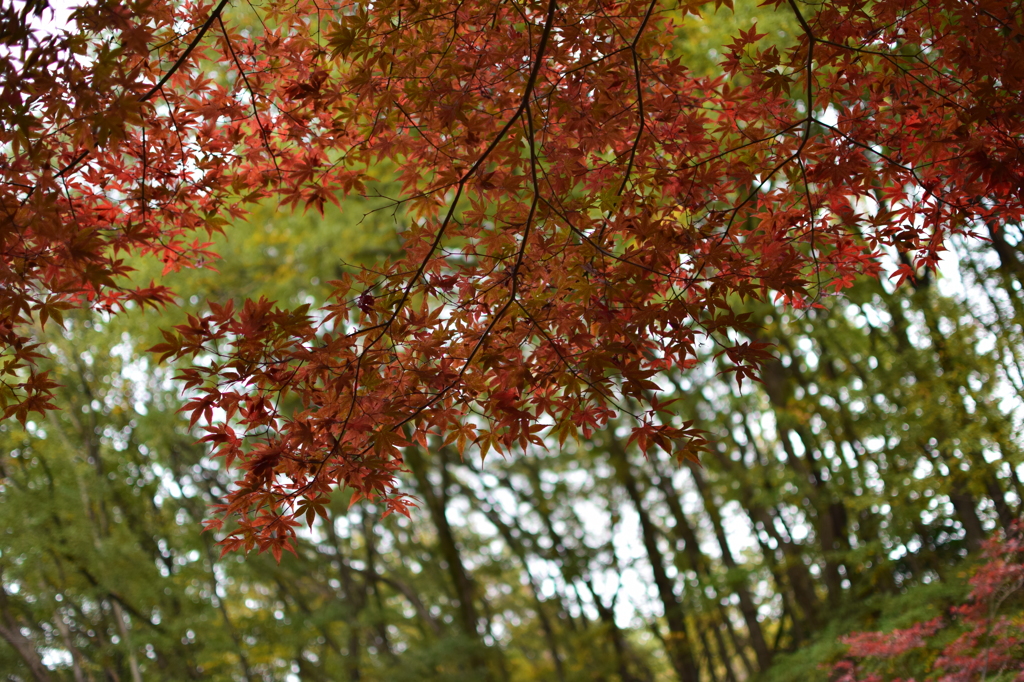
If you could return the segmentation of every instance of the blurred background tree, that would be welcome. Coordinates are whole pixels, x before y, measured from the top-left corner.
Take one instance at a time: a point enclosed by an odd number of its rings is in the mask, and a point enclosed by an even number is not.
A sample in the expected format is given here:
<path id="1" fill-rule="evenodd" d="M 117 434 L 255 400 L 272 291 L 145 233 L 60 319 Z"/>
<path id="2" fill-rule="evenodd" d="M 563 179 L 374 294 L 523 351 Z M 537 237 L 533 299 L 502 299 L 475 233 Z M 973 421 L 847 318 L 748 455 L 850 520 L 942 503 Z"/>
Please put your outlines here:
<path id="1" fill-rule="evenodd" d="M 393 221 L 368 202 L 320 217 L 281 215 L 269 209 L 230 229 L 217 270 L 181 273 L 177 291 L 203 293 L 172 311 L 99 318 L 76 314 L 40 333 L 52 355 L 66 409 L 26 425 L 0 424 L 3 445 L 0 552 L 0 667 L 10 680 L 412 680 L 461 678 L 487 680 L 794 680 L 828 676 L 821 666 L 843 655 L 842 632 L 930 618 L 966 595 L 963 571 L 984 539 L 1021 516 L 1019 413 L 1021 394 L 1020 234 L 1008 232 L 991 244 L 960 245 L 947 270 L 894 291 L 886 281 L 864 281 L 825 310 L 789 311 L 758 304 L 748 309 L 779 354 L 756 385 L 721 374 L 711 345 L 703 371 L 658 378 L 685 414 L 714 437 L 701 467 L 653 457 L 645 461 L 614 424 L 597 434 L 482 462 L 433 444 L 429 452 L 410 451 L 403 483 L 421 502 L 413 518 L 387 517 L 365 501 L 346 509 L 344 494 L 308 529 L 298 557 L 220 556 L 215 537 L 199 532 L 209 505 L 222 497 L 228 481 L 175 410 L 184 402 L 171 381 L 174 367 L 156 366 L 144 350 L 168 317 L 235 292 L 314 302 L 345 261 L 369 261 L 395 248 Z"/>

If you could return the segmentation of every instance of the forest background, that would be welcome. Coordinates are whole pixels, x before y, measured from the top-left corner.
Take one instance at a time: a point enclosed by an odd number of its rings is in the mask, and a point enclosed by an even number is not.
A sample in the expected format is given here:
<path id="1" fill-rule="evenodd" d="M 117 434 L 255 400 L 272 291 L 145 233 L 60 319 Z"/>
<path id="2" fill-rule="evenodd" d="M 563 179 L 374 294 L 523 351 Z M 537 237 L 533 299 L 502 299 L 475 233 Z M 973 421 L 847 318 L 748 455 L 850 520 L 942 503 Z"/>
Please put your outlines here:
<path id="1" fill-rule="evenodd" d="M 179 369 L 148 354 L 163 329 L 214 302 L 263 296 L 291 305 L 322 305 L 332 281 L 354 265 L 370 265 L 399 251 L 402 215 L 378 210 L 380 202 L 350 197 L 322 214 L 293 212 L 268 204 L 230 225 L 212 249 L 221 255 L 215 270 L 185 270 L 165 278 L 180 298 L 172 308 L 109 315 L 76 311 L 36 332 L 47 352 L 60 410 L 0 424 L 0 672 L 10 680 L 442 680 L 457 675 L 466 680 L 804 680 L 854 675 L 847 632 L 913 627 L 940 617 L 949 627 L 913 631 L 916 640 L 869 668 L 879 675 L 928 677 L 944 670 L 946 648 L 973 624 L 958 604 L 984 604 L 984 635 L 965 649 L 975 657 L 1001 636 L 993 624 L 1022 625 L 1019 585 L 1003 576 L 994 594 L 969 583 L 987 539 L 1011 530 L 1023 507 L 1020 398 L 1024 397 L 1024 234 L 1014 226 L 987 234 L 989 241 L 955 239 L 942 267 L 895 288 L 889 274 L 902 263 L 896 250 L 884 253 L 882 273 L 865 278 L 821 309 L 736 301 L 777 356 L 763 365 L 760 383 L 738 383 L 710 344 L 698 369 L 657 377 L 678 411 L 711 435 L 700 465 L 681 464 L 664 452 L 642 454 L 616 419 L 592 436 L 517 449 L 506 456 L 408 448 L 400 485 L 419 501 L 411 517 L 381 515 L 380 506 L 339 494 L 300 536 L 295 555 L 223 555 L 201 523 L 233 482 L 179 411 L 189 399 L 171 379 Z M 799 32 L 795 16 L 746 4 L 706 12 L 673 46 L 691 67 L 713 74 L 732 34 L 753 24 L 784 46 Z M 1003 659 L 955 679 L 1012 679 L 1021 644 L 1004 637 Z M 137 260 L 137 281 L 160 277 L 161 264 Z"/>

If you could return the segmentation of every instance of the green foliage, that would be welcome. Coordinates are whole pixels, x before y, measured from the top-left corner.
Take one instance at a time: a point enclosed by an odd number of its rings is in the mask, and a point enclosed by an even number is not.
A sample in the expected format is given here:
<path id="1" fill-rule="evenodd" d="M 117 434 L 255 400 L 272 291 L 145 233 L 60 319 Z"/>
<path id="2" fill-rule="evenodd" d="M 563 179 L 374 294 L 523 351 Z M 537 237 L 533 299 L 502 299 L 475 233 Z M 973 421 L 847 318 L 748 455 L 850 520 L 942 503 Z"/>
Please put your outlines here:
<path id="1" fill-rule="evenodd" d="M 969 591 L 964 575 L 966 564 L 950 570 L 940 580 L 912 586 L 904 592 L 893 594 L 878 593 L 857 602 L 849 603 L 829 621 L 827 627 L 794 652 L 781 653 L 771 668 L 758 678 L 760 682 L 803 682 L 807 680 L 828 679 L 828 669 L 847 651 L 848 646 L 840 641 L 842 637 L 856 631 L 869 630 L 886 631 L 902 628 L 943 615 L 952 606 L 963 601 Z"/>
<path id="2" fill-rule="evenodd" d="M 355 198 L 348 199 L 342 208 L 329 203 L 321 214 L 311 210 L 295 211 L 265 203 L 258 206 L 243 220 L 225 225 L 223 233 L 213 237 L 211 249 L 219 258 L 205 262 L 206 267 L 185 269 L 169 273 L 163 278 L 173 290 L 181 294 L 176 304 L 149 315 L 154 330 L 150 334 L 155 340 L 156 328 L 183 321 L 183 313 L 203 312 L 208 302 L 220 303 L 265 297 L 285 305 L 308 303 L 322 304 L 332 289 L 328 282 L 352 271 L 356 266 L 377 263 L 397 255 L 400 246 L 397 235 L 403 228 L 404 213 L 384 198 Z M 140 285 L 160 277 L 165 265 L 151 257 L 135 260 L 134 281 Z M 383 181 L 368 188 L 384 196 L 394 189 L 394 182 Z M 139 330 L 140 320 L 136 319 L 130 323 L 134 335 Z"/>
<path id="3" fill-rule="evenodd" d="M 718 75 L 721 71 L 721 64 L 738 32 L 747 30 L 756 25 L 758 34 L 766 34 L 759 45 L 766 47 L 771 45 L 780 51 L 794 46 L 800 33 L 800 27 L 792 12 L 776 7 L 766 7 L 756 0 L 737 0 L 731 8 L 719 3 L 713 8 L 708 4 L 703 7 L 701 16 L 688 15 L 676 17 L 676 21 L 680 24 L 673 45 L 674 52 L 688 69 L 699 75 Z"/>

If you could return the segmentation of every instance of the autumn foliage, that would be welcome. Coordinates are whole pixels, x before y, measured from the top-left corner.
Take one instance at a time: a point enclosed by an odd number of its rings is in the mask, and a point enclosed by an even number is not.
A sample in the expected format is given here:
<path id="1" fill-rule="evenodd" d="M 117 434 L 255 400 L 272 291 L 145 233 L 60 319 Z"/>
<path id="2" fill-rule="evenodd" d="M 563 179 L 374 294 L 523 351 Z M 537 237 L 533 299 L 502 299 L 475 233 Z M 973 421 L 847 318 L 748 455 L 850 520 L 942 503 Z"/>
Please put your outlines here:
<path id="1" fill-rule="evenodd" d="M 402 257 L 340 278 L 327 307 L 284 311 L 267 301 L 210 302 L 208 313 L 166 332 L 159 356 L 196 361 L 181 374 L 192 422 L 240 479 L 213 526 L 229 515 L 237 524 L 225 548 L 286 549 L 297 525 L 314 518 L 331 492 L 343 486 L 403 513 L 409 503 L 394 486 L 405 448 L 450 445 L 481 454 L 590 434 L 618 413 L 632 416 L 632 442 L 696 459 L 703 436 L 658 399 L 658 373 L 695 364 L 700 344 L 714 344 L 740 382 L 752 379 L 769 352 L 733 304 L 748 297 L 800 307 L 821 305 L 865 273 L 878 274 L 882 251 L 898 253 L 897 285 L 936 267 L 950 235 L 994 234 L 1023 216 L 1024 13 L 1003 0 L 768 1 L 771 10 L 791 15 L 799 34 L 788 46 L 767 43 L 754 25 L 734 36 L 716 77 L 695 74 L 673 52 L 676 31 L 710 9 L 699 3 L 618 0 L 519 2 L 498 1 L 266 2 L 256 15 L 227 3 L 101 1 L 78 8 L 68 29 L 39 33 L 24 20 L 38 5 L 3 9 L 3 120 L 1 318 L 7 417 L 49 408 L 50 380 L 33 370 L 32 320 L 58 319 L 69 305 L 116 310 L 130 303 L 163 305 L 172 294 L 158 284 L 130 285 L 125 255 L 154 254 L 171 270 L 208 261 L 207 237 L 258 199 L 316 210 L 348 193 L 373 194 L 377 169 L 395 169 L 402 194 L 380 198 L 402 227 Z"/>
<path id="2" fill-rule="evenodd" d="M 971 591 L 966 602 L 951 608 L 947 614 L 906 628 L 884 633 L 862 632 L 847 636 L 842 641 L 849 646 L 846 657 L 833 667 L 830 679 L 836 682 L 912 682 L 916 668 L 925 675 L 919 680 L 941 680 L 945 682 L 968 682 L 987 679 L 1024 680 L 1024 628 L 1019 609 L 1011 610 L 1007 606 L 1021 601 L 1024 584 L 1024 543 L 1019 523 L 1010 537 L 987 540 L 984 554 L 986 561 L 970 580 Z"/>

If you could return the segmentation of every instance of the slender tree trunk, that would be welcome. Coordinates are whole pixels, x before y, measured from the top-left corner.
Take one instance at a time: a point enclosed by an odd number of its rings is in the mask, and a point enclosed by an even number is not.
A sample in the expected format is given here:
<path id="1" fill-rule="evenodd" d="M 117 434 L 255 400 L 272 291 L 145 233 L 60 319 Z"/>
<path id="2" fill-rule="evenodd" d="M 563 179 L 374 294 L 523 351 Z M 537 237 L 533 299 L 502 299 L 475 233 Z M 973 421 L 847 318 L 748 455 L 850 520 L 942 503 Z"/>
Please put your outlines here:
<path id="1" fill-rule="evenodd" d="M 217 590 L 218 586 L 218 580 L 215 568 L 216 559 L 209 535 L 204 533 L 203 540 L 204 549 L 209 567 L 209 579 L 213 594 L 213 598 L 216 602 L 216 606 L 224 622 L 224 626 L 232 641 L 244 677 L 247 682 L 254 682 L 254 678 L 241 636 Z"/>
<path id="2" fill-rule="evenodd" d="M 974 552 L 979 551 L 986 536 L 980 519 L 977 513 L 976 501 L 973 495 L 966 490 L 962 482 L 956 480 L 953 491 L 948 495 L 965 531 L 965 542 L 969 551 Z"/>
<path id="3" fill-rule="evenodd" d="M 710 682 L 720 682 L 716 666 L 716 656 L 709 643 L 706 632 L 698 626 L 696 630 L 703 651 L 709 678 Z"/>
<path id="4" fill-rule="evenodd" d="M 326 640 L 336 652 L 343 664 L 349 680 L 357 681 L 362 678 L 361 661 L 362 657 L 361 636 L 361 629 L 359 625 L 359 616 L 366 604 L 366 584 L 360 590 L 345 559 L 343 550 L 335 528 L 335 516 L 329 512 L 324 528 L 333 552 L 332 561 L 340 586 L 337 595 L 351 610 L 350 616 L 347 620 L 348 640 L 344 652 L 325 627 L 318 626 Z M 371 561 L 367 568 L 368 580 L 372 582 L 376 573 Z M 308 607 L 301 603 L 303 610 L 308 611 Z"/>
<path id="5" fill-rule="evenodd" d="M 72 671 L 75 682 L 87 682 L 85 675 L 81 666 L 82 654 L 74 645 L 70 630 L 61 613 L 59 611 L 54 614 L 53 623 L 60 634 L 65 646 L 71 654 L 72 660 Z"/>
<path id="6" fill-rule="evenodd" d="M 682 604 L 675 593 L 671 579 L 667 575 L 664 557 L 657 545 L 658 531 L 651 520 L 631 469 L 624 449 L 610 430 L 606 430 L 607 446 L 618 476 L 639 516 L 643 543 L 651 565 L 655 583 L 665 611 L 665 619 L 669 629 L 666 645 L 669 658 L 681 682 L 697 682 L 700 677 L 690 638 L 687 632 L 686 616 Z"/>
<path id="7" fill-rule="evenodd" d="M 9 597 L 3 582 L 3 576 L 2 569 L 0 569 L 0 635 L 19 655 L 29 670 L 36 682 L 50 682 L 51 678 L 49 670 L 43 665 L 41 658 L 32 643 L 21 631 L 21 626 L 11 611 Z"/>
<path id="8" fill-rule="evenodd" d="M 779 439 L 787 457 L 787 463 L 809 483 L 808 494 L 824 562 L 823 574 L 828 592 L 828 599 L 832 606 L 839 605 L 842 593 L 842 579 L 835 553 L 839 544 L 848 544 L 844 529 L 845 510 L 840 511 L 835 505 L 843 505 L 827 488 L 814 455 L 817 448 L 805 431 L 800 427 L 790 428 L 792 420 L 788 413 L 791 390 L 788 379 L 792 373 L 778 359 L 765 364 L 764 373 L 764 386 L 775 415 Z M 797 456 L 792 437 L 793 433 L 797 436 L 804 451 L 804 457 Z"/>
<path id="9" fill-rule="evenodd" d="M 583 582 L 591 594 L 602 624 L 607 628 L 615 656 L 615 661 L 621 682 L 648 682 L 654 678 L 649 670 L 643 669 L 644 676 L 640 679 L 635 675 L 630 664 L 633 658 L 631 649 L 622 631 L 617 625 L 614 618 L 614 598 L 611 606 L 605 604 L 599 595 L 595 590 L 592 582 L 588 580 Z M 651 624 L 656 628 L 656 623 Z"/>
<path id="10" fill-rule="evenodd" d="M 795 602 L 799 605 L 803 618 L 797 619 L 795 614 L 791 614 L 797 631 L 812 630 L 817 626 L 819 619 L 819 600 L 814 587 L 814 582 L 807 567 L 803 562 L 801 548 L 781 535 L 775 525 L 776 518 L 782 518 L 754 500 L 758 498 L 750 485 L 740 487 L 741 498 L 740 502 L 753 522 L 760 525 L 781 551 L 783 558 L 782 564 Z M 768 459 L 756 445 L 756 441 L 744 414 L 743 428 L 747 441 L 762 469 L 766 471 L 768 467 Z M 714 450 L 717 462 L 732 475 L 742 479 L 743 471 L 726 457 Z M 773 566 L 777 565 L 773 551 L 762 544 L 763 557 Z M 777 577 L 776 580 L 781 592 L 784 584 Z M 766 479 L 762 485 L 771 491 Z"/>
<path id="11" fill-rule="evenodd" d="M 695 530 L 683 511 L 681 502 L 670 477 L 665 473 L 662 463 L 653 457 L 650 462 L 656 473 L 654 484 L 663 493 L 667 505 L 674 521 L 673 533 L 683 546 L 684 554 L 690 567 L 701 578 L 711 578 L 711 571 L 708 560 L 701 551 Z M 720 602 L 718 606 L 722 620 L 731 637 L 737 653 L 749 676 L 753 676 L 756 670 L 748 658 L 745 645 L 740 642 L 725 611 L 725 606 Z"/>
<path id="12" fill-rule="evenodd" d="M 713 623 L 711 629 L 716 642 L 719 653 L 719 658 L 724 670 L 727 682 L 738 682 L 732 663 L 725 640 L 722 634 L 722 628 L 717 627 Z M 735 647 L 736 643 L 734 638 L 733 642 Z M 726 614 L 720 614 L 725 618 Z M 737 647 L 737 653 L 741 649 Z M 732 629 L 730 624 L 728 629 Z"/>
<path id="13" fill-rule="evenodd" d="M 758 670 L 755 662 L 751 660 L 748 654 L 749 643 L 741 638 L 732 623 L 728 613 L 728 605 L 720 601 L 718 605 L 719 611 L 719 617 L 727 634 L 735 652 L 746 673 L 746 678 L 752 678 L 757 674 Z"/>
<path id="14" fill-rule="evenodd" d="M 446 517 L 446 490 L 435 490 L 427 475 L 427 463 L 417 447 L 411 447 L 406 450 L 405 460 L 417 480 L 417 487 L 423 497 L 437 532 L 441 553 L 455 591 L 460 624 L 463 632 L 473 640 L 479 640 L 478 626 L 480 621 L 475 602 L 475 586 L 463 562 L 454 533 Z"/>
<path id="15" fill-rule="evenodd" d="M 810 453 L 806 451 L 807 461 L 797 455 L 791 439 L 793 432 L 781 426 L 779 432 L 780 440 L 787 457 L 787 462 L 804 475 L 811 485 L 808 491 L 808 497 L 811 503 L 808 508 L 813 511 L 818 543 L 822 552 L 823 568 L 822 572 L 827 590 L 829 603 L 834 607 L 840 602 L 842 591 L 842 580 L 838 564 L 835 560 L 836 536 L 828 505 L 823 498 L 823 490 L 825 483 L 811 458 Z"/>
<path id="16" fill-rule="evenodd" d="M 730 587 L 738 597 L 740 610 L 746 624 L 751 645 L 757 658 L 759 670 L 764 671 L 770 666 L 771 658 L 757 615 L 757 609 L 746 583 L 745 579 L 737 576 L 730 581 Z M 728 572 L 735 576 L 739 568 L 728 543 L 720 513 L 713 499 L 702 474 L 697 467 L 691 467 L 690 472 L 703 501 L 705 510 L 712 524 L 722 555 L 722 560 Z"/>
<path id="17" fill-rule="evenodd" d="M 112 604 L 112 611 L 119 632 L 128 654 L 129 662 L 129 667 L 133 682 L 142 682 L 142 677 L 137 656 L 131 643 L 131 639 L 125 615 L 118 603 L 115 600 Z"/>
<path id="18" fill-rule="evenodd" d="M 565 678 L 564 666 L 558 646 L 554 628 L 540 595 L 540 591 L 530 566 L 526 552 L 522 544 L 512 532 L 512 528 L 506 523 L 494 505 L 479 499 L 466 485 L 460 482 L 459 484 L 464 493 L 474 506 L 481 510 L 491 523 L 495 525 L 506 544 L 519 560 L 527 580 L 535 606 L 535 611 L 540 622 L 547 646 L 555 668 L 557 678 L 560 682 L 564 682 Z"/>
<path id="19" fill-rule="evenodd" d="M 362 516 L 364 532 L 367 571 L 372 575 L 377 575 L 377 554 L 375 541 L 376 535 L 375 528 L 378 518 L 377 512 L 364 509 Z M 377 646 L 385 656 L 395 662 L 397 658 L 392 648 L 386 625 L 378 616 L 375 624 L 374 633 Z M 384 605 L 377 587 L 377 581 L 367 581 L 364 585 L 363 603 L 370 601 L 368 592 L 372 591 L 379 613 L 384 613 Z"/>

